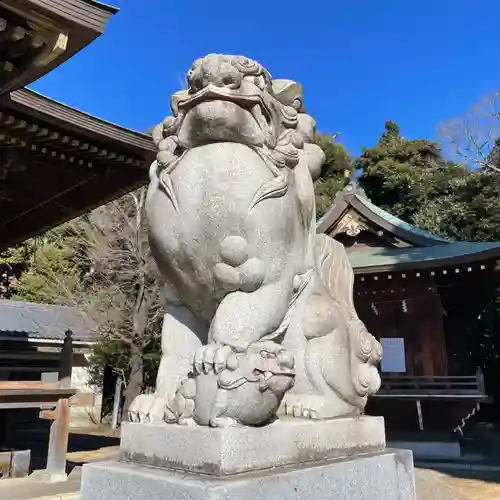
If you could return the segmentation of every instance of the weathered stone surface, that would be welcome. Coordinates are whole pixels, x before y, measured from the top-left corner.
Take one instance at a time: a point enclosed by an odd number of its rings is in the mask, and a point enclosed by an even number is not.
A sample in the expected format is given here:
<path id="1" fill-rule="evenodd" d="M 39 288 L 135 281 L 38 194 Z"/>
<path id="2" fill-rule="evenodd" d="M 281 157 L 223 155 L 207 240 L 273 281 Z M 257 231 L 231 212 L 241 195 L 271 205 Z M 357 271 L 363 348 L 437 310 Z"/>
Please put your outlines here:
<path id="1" fill-rule="evenodd" d="M 0 478 L 21 478 L 29 475 L 30 470 L 31 454 L 31 450 L 8 450 L 4 451 L 0 451 Z"/>
<path id="2" fill-rule="evenodd" d="M 356 417 L 317 422 L 294 419 L 281 420 L 262 428 L 243 427 L 213 428 L 158 424 L 125 424 L 122 429 L 122 439 L 121 443 L 122 459 L 146 464 L 220 476 L 249 471 L 294 464 L 306 464 L 313 461 L 350 456 L 355 454 L 381 451 L 385 449 L 385 434 L 383 417 Z"/>
<path id="3" fill-rule="evenodd" d="M 276 79 L 256 61 L 237 55 L 211 54 L 196 60 L 187 74 L 188 88 L 171 96 L 171 114 L 151 132 L 159 153 L 150 170 L 150 182 L 146 203 L 151 250 L 164 279 L 168 301 L 162 334 L 162 356 L 154 394 L 140 395 L 128 409 L 133 422 L 195 423 L 202 426 L 223 427 L 237 424 L 257 426 L 271 423 L 277 413 L 289 417 L 322 420 L 362 413 L 368 397 L 380 388 L 380 377 L 376 367 L 382 351 L 379 344 L 360 321 L 353 304 L 353 272 L 342 244 L 324 235 L 316 235 L 314 180 L 319 174 L 325 157 L 321 148 L 314 143 L 315 123 L 305 110 L 301 86 L 292 80 Z"/>
<path id="4" fill-rule="evenodd" d="M 25 477 L 29 475 L 31 462 L 31 450 L 19 450 L 15 451 L 12 451 L 11 460 L 10 473 L 10 477 L 15 478 Z"/>
<path id="5" fill-rule="evenodd" d="M 291 467 L 221 478 L 183 473 L 128 463 L 105 463 L 84 465 L 80 500 L 272 500 L 416 500 L 412 457 L 410 451 L 388 451 L 381 453 L 336 460 L 302 467 Z"/>

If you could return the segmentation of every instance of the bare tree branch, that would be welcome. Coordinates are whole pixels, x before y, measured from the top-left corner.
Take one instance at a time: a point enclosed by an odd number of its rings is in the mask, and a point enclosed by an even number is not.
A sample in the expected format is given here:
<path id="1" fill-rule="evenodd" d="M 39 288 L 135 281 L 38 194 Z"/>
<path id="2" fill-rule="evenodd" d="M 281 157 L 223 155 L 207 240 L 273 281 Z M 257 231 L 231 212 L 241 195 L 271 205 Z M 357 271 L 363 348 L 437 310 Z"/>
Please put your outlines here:
<path id="1" fill-rule="evenodd" d="M 82 287 L 76 287 L 62 274 L 49 269 L 44 270 L 44 277 L 54 288 L 64 303 L 78 307 L 83 319 L 90 330 L 105 343 L 121 342 L 129 346 L 131 356 L 128 369 L 118 368 L 114 370 L 126 383 L 129 399 L 142 389 L 143 379 L 143 359 L 145 349 L 160 337 L 163 310 L 160 298 L 160 289 L 156 268 L 153 264 L 147 240 L 146 220 L 144 213 L 146 189 L 142 188 L 92 212 L 75 230 L 77 245 L 83 249 L 85 263 L 79 263 L 80 267 L 87 266 Z"/>
<path id="2" fill-rule="evenodd" d="M 500 138 L 500 91 L 494 91 L 481 99 L 467 111 L 464 115 L 441 124 L 438 127 L 438 134 L 441 140 L 448 148 L 449 153 L 473 166 L 490 169 L 500 172 L 500 166 L 492 161 L 492 153 L 495 149 L 497 139 Z"/>

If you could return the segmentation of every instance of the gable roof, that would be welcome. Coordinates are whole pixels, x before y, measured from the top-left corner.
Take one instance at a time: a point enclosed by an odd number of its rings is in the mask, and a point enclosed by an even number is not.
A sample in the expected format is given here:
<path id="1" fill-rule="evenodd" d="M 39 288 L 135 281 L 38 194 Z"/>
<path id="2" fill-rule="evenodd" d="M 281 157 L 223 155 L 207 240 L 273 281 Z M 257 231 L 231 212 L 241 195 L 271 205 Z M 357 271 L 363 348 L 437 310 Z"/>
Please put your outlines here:
<path id="1" fill-rule="evenodd" d="M 355 274 L 368 274 L 457 265 L 481 261 L 500 259 L 500 242 L 469 242 L 446 240 L 414 226 L 396 217 L 372 203 L 364 191 L 356 182 L 352 181 L 336 196 L 330 210 L 317 222 L 317 232 L 335 237 L 337 233 L 350 228 L 345 221 L 352 222 L 352 212 L 355 212 L 361 222 L 358 228 L 358 220 L 354 222 L 358 231 L 377 228 L 388 233 L 407 246 L 369 247 L 364 246 L 347 248 L 347 253 Z"/>
<path id="2" fill-rule="evenodd" d="M 349 183 L 344 189 L 337 194 L 331 207 L 325 215 L 319 219 L 317 226 L 317 232 L 330 234 L 343 217 L 351 208 L 369 221 L 383 229 L 399 239 L 415 246 L 433 246 L 437 244 L 441 244 L 448 243 L 448 241 L 419 228 L 415 227 L 384 210 L 372 203 L 362 188 L 355 181 Z"/>
<path id="3" fill-rule="evenodd" d="M 13 340 L 32 339 L 58 341 L 64 341 L 65 333 L 68 329 L 72 331 L 74 341 L 85 343 L 92 342 L 92 335 L 90 330 L 85 324 L 77 309 L 72 307 L 34 303 L 22 301 L 0 300 L 0 337 L 9 337 Z"/>

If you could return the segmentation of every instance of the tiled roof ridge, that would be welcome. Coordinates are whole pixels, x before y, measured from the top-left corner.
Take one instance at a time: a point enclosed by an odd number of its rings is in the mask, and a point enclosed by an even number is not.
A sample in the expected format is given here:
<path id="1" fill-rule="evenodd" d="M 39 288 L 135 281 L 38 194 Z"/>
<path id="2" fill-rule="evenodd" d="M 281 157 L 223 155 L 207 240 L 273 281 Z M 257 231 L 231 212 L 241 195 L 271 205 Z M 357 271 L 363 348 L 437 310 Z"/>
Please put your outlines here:
<path id="1" fill-rule="evenodd" d="M 35 302 L 23 300 L 19 300 L 15 299 L 0 299 L 0 304 L 4 304 L 8 306 L 16 306 L 25 305 L 29 307 L 33 306 L 42 308 L 45 307 L 50 309 L 53 308 L 63 308 L 67 310 L 77 310 L 77 307 L 73 306 L 66 305 L 60 304 L 52 304 L 40 302 Z"/>
<path id="2" fill-rule="evenodd" d="M 54 304 L 48 304 L 35 302 L 0 299 L 0 335 L 8 335 L 15 338 L 23 334 L 29 338 L 37 338 L 51 340 L 62 340 L 67 330 L 72 330 L 74 340 L 84 342 L 92 341 L 92 329 L 87 325 L 77 307 Z"/>

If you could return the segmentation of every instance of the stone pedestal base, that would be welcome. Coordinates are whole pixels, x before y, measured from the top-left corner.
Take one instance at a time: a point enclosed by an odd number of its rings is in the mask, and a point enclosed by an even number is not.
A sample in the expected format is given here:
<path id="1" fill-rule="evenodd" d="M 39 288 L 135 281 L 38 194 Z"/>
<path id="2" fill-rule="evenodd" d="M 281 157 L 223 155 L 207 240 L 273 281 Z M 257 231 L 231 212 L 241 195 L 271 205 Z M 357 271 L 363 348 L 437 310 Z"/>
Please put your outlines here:
<path id="1" fill-rule="evenodd" d="M 363 453 L 373 453 L 386 450 L 384 421 L 382 417 L 363 417 L 341 418 L 325 421 L 316 421 L 296 419 L 281 419 L 270 425 L 261 428 L 243 427 L 211 428 L 161 424 L 124 424 L 121 433 L 121 460 L 183 471 L 222 476 L 271 468 L 338 458 L 342 458 Z"/>
<path id="2" fill-rule="evenodd" d="M 81 500 L 334 500 L 415 500 L 412 451 L 386 450 L 384 423 L 381 417 L 356 417 L 314 422 L 296 419 L 282 420 L 263 428 L 235 427 L 222 428 L 192 427 L 161 424 L 125 424 L 122 430 L 121 461 L 87 465 L 83 468 Z"/>
<path id="3" fill-rule="evenodd" d="M 293 466 L 221 477 L 187 473 L 131 463 L 105 463 L 84 465 L 80 500 L 305 500 L 416 500 L 411 452 L 387 450 L 386 452 L 328 461 L 302 466 Z"/>

